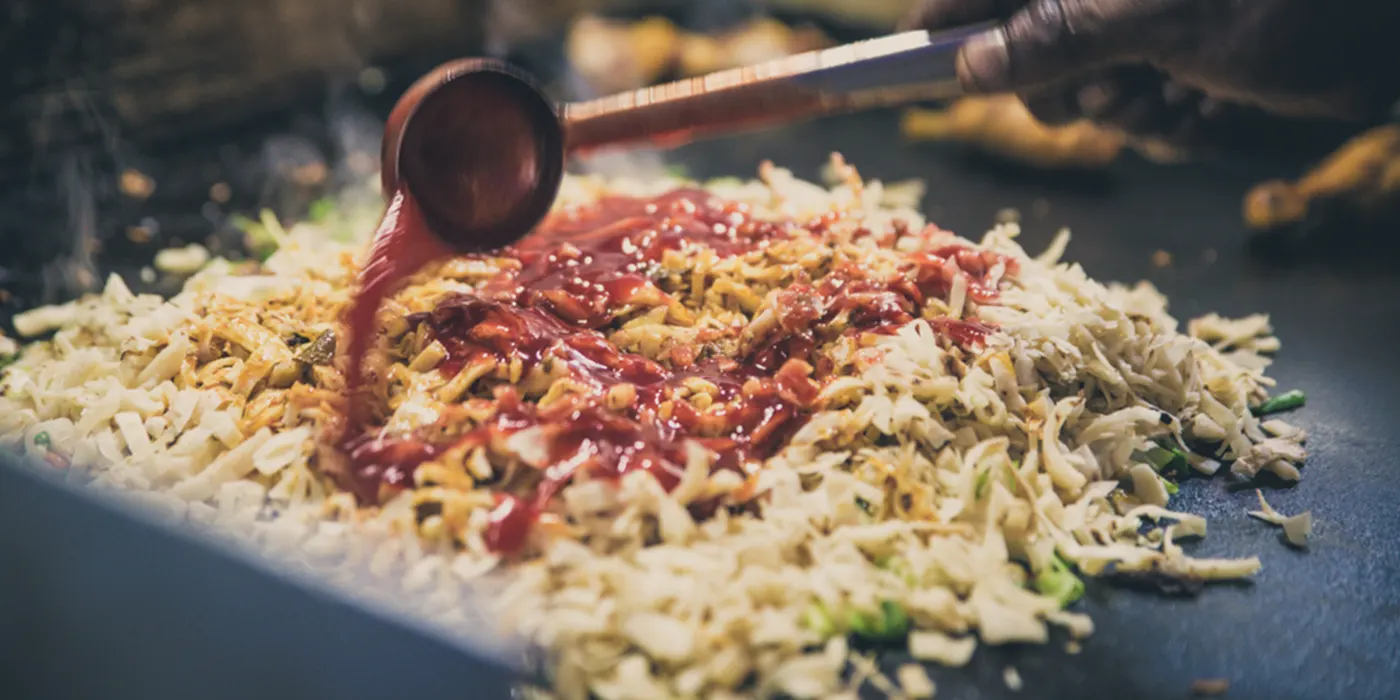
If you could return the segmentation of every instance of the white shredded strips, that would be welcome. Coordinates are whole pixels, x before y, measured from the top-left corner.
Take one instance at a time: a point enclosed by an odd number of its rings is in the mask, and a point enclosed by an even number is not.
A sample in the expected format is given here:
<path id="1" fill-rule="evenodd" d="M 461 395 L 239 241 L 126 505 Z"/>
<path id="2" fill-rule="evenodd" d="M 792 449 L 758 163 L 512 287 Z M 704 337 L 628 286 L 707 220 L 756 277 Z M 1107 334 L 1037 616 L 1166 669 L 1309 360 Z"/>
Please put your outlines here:
<path id="1" fill-rule="evenodd" d="M 156 255 L 153 264 L 154 268 L 158 271 L 182 275 L 189 275 L 195 273 L 209 261 L 210 256 L 208 250 L 198 243 L 193 243 L 183 248 L 170 248 L 159 251 Z"/>
<path id="2" fill-rule="evenodd" d="M 976 639 L 971 637 L 954 638 L 938 631 L 917 631 L 910 636 L 909 645 L 911 655 L 918 660 L 935 662 L 945 666 L 956 667 L 966 665 L 976 648 Z"/>
<path id="3" fill-rule="evenodd" d="M 1015 667 L 1009 666 L 1004 669 L 1003 676 L 1004 682 L 1008 689 L 1014 692 L 1022 690 L 1023 684 L 1020 674 Z"/>
<path id="4" fill-rule="evenodd" d="M 306 455 L 312 443 L 313 434 L 309 427 L 301 427 L 272 436 L 253 453 L 252 459 L 255 469 L 263 475 L 275 474 Z"/>
<path id="5" fill-rule="evenodd" d="M 1266 500 L 1261 490 L 1256 489 L 1256 494 L 1261 508 L 1256 511 L 1249 511 L 1249 515 L 1263 521 L 1282 528 L 1286 540 L 1290 545 L 1301 548 L 1308 547 L 1312 531 L 1312 516 L 1310 510 L 1291 516 L 1285 516 L 1273 508 Z"/>
<path id="6" fill-rule="evenodd" d="M 896 677 L 902 691 L 907 697 L 915 699 L 923 699 L 934 698 L 936 691 L 936 686 L 929 676 L 925 668 L 917 664 L 903 664 L 896 670 Z"/>
<path id="7" fill-rule="evenodd" d="M 1232 320 L 1213 315 L 1180 326 L 1152 285 L 1102 285 L 1069 261 L 1067 231 L 1035 258 L 1020 247 L 1018 225 L 1005 222 L 975 241 L 927 225 L 910 200 L 919 188 L 863 182 L 854 167 L 838 160 L 828 190 L 765 163 L 758 182 L 718 181 L 707 186 L 761 220 L 826 221 L 820 234 L 803 233 L 728 258 L 696 244 L 665 252 L 654 273 L 667 292 L 639 300 L 601 334 L 618 348 L 665 363 L 684 353 L 754 350 L 786 330 L 784 292 L 851 263 L 890 277 L 908 274 L 910 257 L 950 247 L 964 251 L 924 270 L 933 289 L 914 320 L 880 334 L 850 332 L 850 309 L 813 336 L 830 375 L 817 406 L 779 451 L 748 472 L 715 468 L 713 452 L 687 440 L 669 492 L 644 469 L 614 480 L 577 475 L 542 513 L 520 556 L 502 557 L 489 546 L 503 490 L 530 488 L 553 457 L 541 430 L 520 430 L 499 441 L 434 452 L 376 507 L 364 507 L 331 475 L 343 457 L 321 443 L 342 420 L 344 379 L 337 358 L 341 314 L 355 287 L 357 246 L 337 243 L 328 229 L 307 223 L 285 231 L 270 218 L 262 223 L 280 249 L 256 270 L 213 259 L 198 246 L 162 253 L 156 267 L 190 277 L 172 299 L 134 294 L 115 276 L 100 294 L 18 315 L 14 326 L 30 342 L 0 380 L 0 442 L 187 525 L 226 536 L 336 584 L 410 608 L 444 629 L 470 635 L 497 628 L 540 648 L 560 698 L 854 698 L 857 685 L 914 698 L 933 697 L 934 684 L 919 664 L 901 666 L 893 682 L 848 647 L 848 635 L 904 639 L 914 660 L 964 667 L 981 644 L 1046 643 L 1055 627 L 1080 640 L 1094 630 L 1087 615 L 1063 608 L 1081 577 L 1112 571 L 1209 580 L 1244 578 L 1259 570 L 1258 558 L 1193 559 L 1175 541 L 1207 535 L 1204 517 L 1171 511 L 1162 446 L 1209 444 L 1209 452 L 1187 458 L 1194 470 L 1297 479 L 1306 456 L 1303 430 L 1250 414 L 1273 384 L 1263 373 L 1279 344 L 1265 315 Z M 478 290 L 504 268 L 499 258 L 454 259 L 427 270 L 385 305 L 373 369 L 388 434 L 480 423 L 479 402 L 506 384 L 541 406 L 582 389 L 561 363 L 477 358 L 452 373 L 449 348 L 414 324 L 445 296 Z M 560 210 L 614 195 L 656 195 L 677 183 L 568 176 L 560 188 Z M 722 415 L 729 390 L 689 378 L 677 398 L 699 415 Z M 1283 517 L 1260 498 L 1259 518 L 1280 526 L 1291 543 L 1306 545 L 1312 516 Z M 948 323 L 985 323 L 984 341 L 952 343 Z M 623 384 L 607 390 L 610 411 L 633 405 L 640 389 Z M 1021 677 L 1008 666 L 1004 683 L 1020 690 Z"/>

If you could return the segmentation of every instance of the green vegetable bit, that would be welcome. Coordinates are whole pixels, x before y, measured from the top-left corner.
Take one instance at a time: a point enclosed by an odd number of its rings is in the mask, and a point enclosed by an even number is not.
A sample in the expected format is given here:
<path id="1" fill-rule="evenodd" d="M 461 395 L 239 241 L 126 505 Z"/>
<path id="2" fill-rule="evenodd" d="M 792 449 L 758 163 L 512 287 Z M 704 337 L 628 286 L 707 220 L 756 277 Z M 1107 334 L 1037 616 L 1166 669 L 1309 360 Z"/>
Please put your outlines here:
<path id="1" fill-rule="evenodd" d="M 976 500 L 980 500 L 985 497 L 989 488 L 990 484 L 991 469 L 989 468 L 977 474 L 974 484 L 974 496 Z"/>
<path id="2" fill-rule="evenodd" d="M 1299 390 L 1292 390 L 1266 400 L 1251 411 L 1257 416 L 1263 416 L 1293 410 L 1304 406 L 1306 402 L 1306 394 Z"/>
<path id="3" fill-rule="evenodd" d="M 891 637 L 901 639 L 907 637 L 910 627 L 910 621 L 906 612 L 901 605 L 893 601 L 884 601 L 881 606 L 884 617 L 884 624 L 885 633 Z"/>
<path id="4" fill-rule="evenodd" d="M 1083 594 L 1085 590 L 1083 581 L 1074 574 L 1071 566 L 1057 553 L 1053 557 L 1049 566 L 1036 574 L 1033 581 L 1034 588 L 1040 593 L 1054 598 L 1058 601 L 1062 608 L 1078 600 Z"/>
<path id="5" fill-rule="evenodd" d="M 836 635 L 839 631 L 835 621 L 826 607 L 821 601 L 815 601 L 804 612 L 802 619 L 802 625 L 815 633 L 824 641 Z"/>
<path id="6" fill-rule="evenodd" d="M 855 497 L 855 502 L 858 507 L 869 516 L 874 517 L 879 514 L 875 504 L 861 497 Z"/>
<path id="7" fill-rule="evenodd" d="M 1017 481 L 1016 479 L 1017 473 L 1020 468 L 1020 464 L 1019 460 L 1011 460 L 1009 469 L 1002 470 L 1003 483 L 1009 493 L 1016 494 L 1017 490 Z"/>
<path id="8" fill-rule="evenodd" d="M 33 441 L 36 447 L 40 447 L 47 451 L 50 447 L 51 443 L 51 438 L 48 432 L 40 432 L 35 435 Z"/>
<path id="9" fill-rule="evenodd" d="M 335 211 L 335 202 L 329 198 L 321 198 L 311 203 L 308 209 L 307 217 L 309 221 L 316 223 L 320 223 L 329 219 Z"/>
<path id="10" fill-rule="evenodd" d="M 1169 495 L 1177 495 L 1179 492 L 1179 485 L 1173 481 L 1164 479 L 1164 486 Z"/>
<path id="11" fill-rule="evenodd" d="M 1172 445 L 1162 446 L 1151 447 L 1143 454 L 1150 464 L 1161 474 L 1175 473 L 1186 474 L 1190 472 L 1190 464 L 1187 453 Z"/>
<path id="12" fill-rule="evenodd" d="M 260 211 L 259 217 L 256 221 L 240 215 L 230 216 L 230 223 L 245 234 L 245 241 L 249 251 L 261 261 L 265 261 L 287 241 L 287 234 L 271 210 L 265 209 Z"/>
<path id="13" fill-rule="evenodd" d="M 910 624 L 907 613 L 899 603 L 889 600 L 882 602 L 878 612 L 870 613 L 852 610 L 848 617 L 848 627 L 853 634 L 865 640 L 879 642 L 890 642 L 902 640 L 908 635 Z"/>
<path id="14" fill-rule="evenodd" d="M 0 355 L 0 372 L 12 365 L 19 361 L 20 357 L 19 354 L 13 354 L 9 355 Z"/>
<path id="15" fill-rule="evenodd" d="M 880 565 L 880 568 L 887 570 L 903 579 L 906 584 L 912 588 L 918 586 L 918 577 L 907 559 L 901 556 L 895 555 L 887 558 L 886 562 Z"/>
<path id="16" fill-rule="evenodd" d="M 300 347 L 293 357 L 297 361 L 309 365 L 323 365 L 328 364 L 334 359 L 337 343 L 336 333 L 333 329 L 324 331 L 313 341 Z"/>
<path id="17" fill-rule="evenodd" d="M 689 170 L 685 165 L 679 164 L 672 164 L 665 168 L 666 173 L 672 177 L 683 179 L 689 179 Z"/>

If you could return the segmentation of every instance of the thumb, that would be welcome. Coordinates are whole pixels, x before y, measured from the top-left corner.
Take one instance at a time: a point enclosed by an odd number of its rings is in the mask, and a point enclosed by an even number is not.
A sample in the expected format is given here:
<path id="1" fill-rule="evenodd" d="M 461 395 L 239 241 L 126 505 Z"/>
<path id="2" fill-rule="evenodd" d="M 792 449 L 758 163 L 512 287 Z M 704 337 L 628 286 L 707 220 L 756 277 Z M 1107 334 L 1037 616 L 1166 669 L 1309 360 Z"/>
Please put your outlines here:
<path id="1" fill-rule="evenodd" d="M 1014 11 L 1027 4 L 1026 0 L 921 0 L 901 21 L 898 26 L 900 31 L 919 29 L 936 31 L 989 20 L 1004 19 L 1012 15 Z"/>
<path id="2" fill-rule="evenodd" d="M 977 93 L 1016 92 L 1043 87 L 1087 70 L 1098 68 L 1137 56 L 1143 47 L 1136 45 L 1148 38 L 1140 30 L 1161 14 L 1161 8 L 1175 4 L 1169 0 L 1033 0 L 1004 24 L 969 39 L 960 52 L 958 62 L 959 77 L 967 91 Z"/>

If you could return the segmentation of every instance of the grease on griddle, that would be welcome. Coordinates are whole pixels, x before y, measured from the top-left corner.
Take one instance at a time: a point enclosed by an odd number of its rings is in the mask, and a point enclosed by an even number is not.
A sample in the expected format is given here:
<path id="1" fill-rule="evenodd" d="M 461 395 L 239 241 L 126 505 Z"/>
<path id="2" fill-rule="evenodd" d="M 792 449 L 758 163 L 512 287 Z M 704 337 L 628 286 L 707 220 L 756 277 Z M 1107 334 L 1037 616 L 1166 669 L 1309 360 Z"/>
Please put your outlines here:
<path id="1" fill-rule="evenodd" d="M 1231 684 L 1229 679 L 1221 678 L 1200 678 L 1194 680 L 1191 685 L 1191 693 L 1198 696 L 1215 696 L 1222 695 L 1228 692 Z"/>
<path id="2" fill-rule="evenodd" d="M 1110 562 L 1105 567 L 1100 578 L 1129 589 L 1145 591 L 1168 597 L 1179 598 L 1194 598 L 1204 591 L 1207 583 L 1201 579 L 1166 573 L 1155 567 L 1148 571 L 1140 572 L 1127 572 L 1119 570 L 1116 562 Z"/>

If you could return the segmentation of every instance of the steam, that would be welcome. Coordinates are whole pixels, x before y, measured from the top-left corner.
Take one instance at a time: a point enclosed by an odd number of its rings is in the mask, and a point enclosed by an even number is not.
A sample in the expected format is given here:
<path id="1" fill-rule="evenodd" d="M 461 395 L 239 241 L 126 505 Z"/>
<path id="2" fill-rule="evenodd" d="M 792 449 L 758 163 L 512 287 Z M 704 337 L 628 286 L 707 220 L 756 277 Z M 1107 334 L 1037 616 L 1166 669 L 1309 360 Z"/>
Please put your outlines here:
<path id="1" fill-rule="evenodd" d="M 327 104 L 326 119 L 334 153 L 331 169 L 331 181 L 336 189 L 340 203 L 352 207 L 363 206 L 380 197 L 376 177 L 379 170 L 383 123 L 372 113 L 348 99 L 332 99 Z"/>
<path id="2" fill-rule="evenodd" d="M 64 157 L 56 184 L 63 196 L 67 220 L 65 254 L 46 264 L 41 271 L 42 291 L 42 304 L 54 303 L 93 290 L 97 282 L 94 254 L 97 249 L 97 204 L 93 168 L 88 158 L 78 154 L 70 154 Z"/>
<path id="3" fill-rule="evenodd" d="M 667 174 L 667 162 L 662 153 L 653 149 L 621 150 L 597 153 L 586 159 L 577 159 L 576 168 L 579 172 L 599 175 L 610 178 L 647 179 L 661 178 Z"/>

